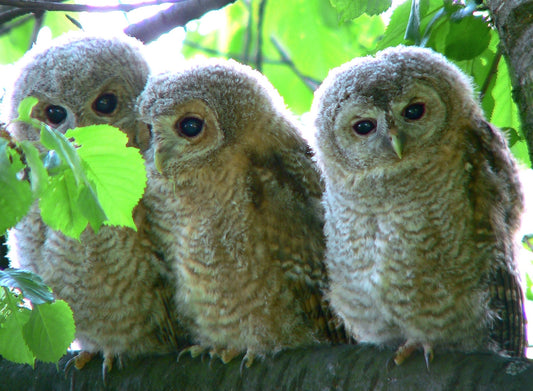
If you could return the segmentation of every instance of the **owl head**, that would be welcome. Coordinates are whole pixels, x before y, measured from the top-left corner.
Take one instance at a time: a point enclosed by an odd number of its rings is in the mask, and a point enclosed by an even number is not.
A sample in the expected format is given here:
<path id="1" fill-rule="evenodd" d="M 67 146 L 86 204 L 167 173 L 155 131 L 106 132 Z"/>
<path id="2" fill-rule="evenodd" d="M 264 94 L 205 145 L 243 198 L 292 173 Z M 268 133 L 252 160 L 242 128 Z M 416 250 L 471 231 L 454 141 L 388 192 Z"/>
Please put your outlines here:
<path id="1" fill-rule="evenodd" d="M 110 124 L 120 128 L 130 137 L 130 144 L 136 145 L 140 122 L 136 121 L 135 101 L 145 85 L 149 72 L 148 66 L 141 52 L 142 45 L 137 40 L 125 36 L 103 37 L 77 32 L 63 35 L 44 47 L 37 46 L 31 49 L 20 61 L 18 65 L 19 73 L 14 84 L 7 111 L 11 119 L 17 117 L 18 104 L 26 97 L 33 96 L 39 99 L 39 103 L 33 108 L 32 116 L 37 119 L 64 133 L 67 129 L 95 124 Z M 16 123 L 11 128 L 14 137 L 19 140 L 39 140 L 38 130 L 26 124 Z"/>
<path id="2" fill-rule="evenodd" d="M 312 111 L 315 119 L 317 143 L 319 147 L 319 159 L 347 172 L 379 167 L 389 168 L 411 159 L 415 160 L 422 150 L 430 151 L 440 148 L 453 148 L 460 134 L 473 118 L 482 116 L 469 79 L 443 56 L 429 49 L 414 47 L 399 46 L 380 51 L 373 57 L 357 58 L 331 71 L 315 94 Z"/>
<path id="3" fill-rule="evenodd" d="M 164 174 L 171 176 L 188 168 L 193 170 L 207 164 L 215 164 L 219 155 L 225 153 L 243 154 L 249 149 L 259 153 L 278 144 L 296 142 L 295 134 L 296 127 L 279 94 L 263 75 L 247 66 L 232 60 L 211 59 L 186 64 L 184 69 L 151 77 L 138 101 L 138 107 L 142 119 L 152 127 L 152 140 L 154 147 L 156 168 Z"/>

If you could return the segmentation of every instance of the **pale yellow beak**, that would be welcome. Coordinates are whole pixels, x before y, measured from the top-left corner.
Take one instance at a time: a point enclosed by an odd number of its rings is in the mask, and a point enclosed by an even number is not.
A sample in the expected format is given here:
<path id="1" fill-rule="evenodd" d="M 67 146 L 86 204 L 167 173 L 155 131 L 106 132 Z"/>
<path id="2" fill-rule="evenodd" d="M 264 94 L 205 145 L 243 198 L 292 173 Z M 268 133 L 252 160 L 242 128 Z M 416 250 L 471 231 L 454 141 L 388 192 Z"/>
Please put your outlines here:
<path id="1" fill-rule="evenodd" d="M 155 152 L 154 157 L 154 163 L 157 170 L 161 175 L 162 173 L 162 165 L 161 154 L 157 152 Z"/>
<path id="2" fill-rule="evenodd" d="M 402 134 L 400 133 L 395 129 L 391 129 L 390 134 L 390 139 L 392 147 L 399 159 L 402 159 L 403 154 L 404 142 L 404 138 Z"/>

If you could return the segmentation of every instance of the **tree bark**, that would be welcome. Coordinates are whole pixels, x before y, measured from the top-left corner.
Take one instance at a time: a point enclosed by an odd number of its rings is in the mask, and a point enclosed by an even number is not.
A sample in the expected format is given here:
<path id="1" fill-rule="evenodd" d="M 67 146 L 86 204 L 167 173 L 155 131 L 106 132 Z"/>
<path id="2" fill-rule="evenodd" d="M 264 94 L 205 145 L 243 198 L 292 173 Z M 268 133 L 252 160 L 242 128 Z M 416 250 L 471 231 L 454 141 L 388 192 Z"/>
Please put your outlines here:
<path id="1" fill-rule="evenodd" d="M 500 38 L 500 47 L 509 67 L 513 91 L 513 98 L 517 104 L 520 114 L 523 131 L 527 142 L 530 159 L 533 165 L 533 0 L 487 0 L 487 4 Z"/>
<path id="2" fill-rule="evenodd" d="M 161 35 L 179 26 L 183 26 L 190 21 L 199 18 L 209 11 L 219 9 L 237 0 L 185 0 L 174 5 L 150 18 L 145 19 L 138 23 L 130 25 L 124 30 L 125 34 L 129 35 L 138 39 L 143 43 L 147 43 L 156 39 Z"/>
<path id="3" fill-rule="evenodd" d="M 67 375 L 53 364 L 37 363 L 34 371 L 29 365 L 18 365 L 4 360 L 0 361 L 0 390 L 129 390 L 203 390 L 207 391 L 240 390 L 384 390 L 503 390 L 508 391 L 533 389 L 533 363 L 525 359 L 509 359 L 490 354 L 468 354 L 437 352 L 428 372 L 421 352 L 416 353 L 400 366 L 391 365 L 393 350 L 382 350 L 369 346 L 342 345 L 333 347 L 325 346 L 284 351 L 271 358 L 257 359 L 250 368 L 240 368 L 241 361 L 237 358 L 228 364 L 222 364 L 219 359 L 193 358 L 186 354 L 177 362 L 176 355 L 140 358 L 126 362 L 123 369 L 114 369 L 109 373 L 107 387 L 103 385 L 101 374 L 101 358 L 95 359 L 80 371 L 74 369 Z M 59 368 L 63 367 L 72 354 L 60 359 Z"/>

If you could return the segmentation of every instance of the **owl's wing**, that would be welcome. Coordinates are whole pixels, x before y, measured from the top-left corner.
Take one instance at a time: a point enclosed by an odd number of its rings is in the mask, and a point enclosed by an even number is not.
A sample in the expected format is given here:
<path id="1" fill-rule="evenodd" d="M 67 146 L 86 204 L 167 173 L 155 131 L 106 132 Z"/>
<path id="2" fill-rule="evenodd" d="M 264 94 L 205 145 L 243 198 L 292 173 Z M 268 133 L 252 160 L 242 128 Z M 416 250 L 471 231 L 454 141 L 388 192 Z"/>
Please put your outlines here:
<path id="1" fill-rule="evenodd" d="M 520 184 L 515 164 L 502 133 L 483 120 L 479 120 L 469 134 L 467 142 L 467 163 L 471 172 L 471 181 L 469 185 L 470 198 L 474 209 L 476 224 L 476 234 L 481 242 L 493 242 L 494 246 L 488 246 L 486 256 L 498 262 L 492 262 L 488 280 L 490 299 L 489 306 L 496 316 L 491 327 L 490 336 L 497 349 L 510 356 L 523 356 L 525 352 L 526 340 L 525 327 L 526 323 L 523 304 L 523 296 L 514 260 L 513 236 L 518 226 L 523 204 Z"/>
<path id="2" fill-rule="evenodd" d="M 323 185 L 318 172 L 312 160 L 312 151 L 306 146 L 301 145 L 296 149 L 271 151 L 265 154 L 251 156 L 252 167 L 249 177 L 249 187 L 255 207 L 259 210 L 267 242 L 277 244 L 271 251 L 272 259 L 280 260 L 282 269 L 293 294 L 302 302 L 302 309 L 315 328 L 320 340 L 332 342 L 348 342 L 350 338 L 333 315 L 324 294 L 327 287 L 327 276 L 324 262 L 325 240 L 323 233 L 324 216 L 321 201 Z"/>

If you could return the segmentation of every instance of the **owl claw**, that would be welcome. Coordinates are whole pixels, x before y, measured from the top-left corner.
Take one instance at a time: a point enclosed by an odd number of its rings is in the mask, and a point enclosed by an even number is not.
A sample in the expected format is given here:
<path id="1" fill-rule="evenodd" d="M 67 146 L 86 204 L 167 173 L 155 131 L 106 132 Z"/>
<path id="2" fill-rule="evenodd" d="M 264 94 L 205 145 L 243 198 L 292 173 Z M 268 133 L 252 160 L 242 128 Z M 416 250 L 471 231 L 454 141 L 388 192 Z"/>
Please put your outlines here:
<path id="1" fill-rule="evenodd" d="M 78 370 L 81 370 L 87 363 L 91 361 L 95 354 L 87 351 L 82 350 L 75 356 L 69 360 L 66 364 L 64 368 L 65 375 L 66 377 L 71 370 L 73 366 Z"/>
<path id="2" fill-rule="evenodd" d="M 255 354 L 249 351 L 247 351 L 241 362 L 240 369 L 241 375 L 243 371 L 243 367 L 249 368 L 253 365 L 255 358 Z"/>
<path id="3" fill-rule="evenodd" d="M 190 353 L 191 357 L 195 358 L 203 354 L 207 349 L 207 348 L 200 345 L 194 345 L 189 347 L 182 350 L 181 351 L 178 355 L 177 361 L 179 362 L 180 358 L 185 354 Z"/>
<path id="4" fill-rule="evenodd" d="M 424 353 L 424 357 L 426 365 L 428 371 L 429 373 L 429 363 L 433 360 L 434 356 L 433 350 L 431 345 L 427 344 L 423 344 Z"/>
<path id="5" fill-rule="evenodd" d="M 410 357 L 414 350 L 416 349 L 417 345 L 409 341 L 408 341 L 399 347 L 395 354 L 394 359 L 395 364 L 399 366 L 400 365 L 409 357 Z"/>
<path id="6" fill-rule="evenodd" d="M 113 366 L 114 360 L 113 356 L 104 354 L 104 358 L 102 366 L 102 377 L 104 385 L 107 385 L 107 382 L 109 378 L 109 372 L 112 370 Z"/>

